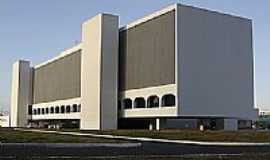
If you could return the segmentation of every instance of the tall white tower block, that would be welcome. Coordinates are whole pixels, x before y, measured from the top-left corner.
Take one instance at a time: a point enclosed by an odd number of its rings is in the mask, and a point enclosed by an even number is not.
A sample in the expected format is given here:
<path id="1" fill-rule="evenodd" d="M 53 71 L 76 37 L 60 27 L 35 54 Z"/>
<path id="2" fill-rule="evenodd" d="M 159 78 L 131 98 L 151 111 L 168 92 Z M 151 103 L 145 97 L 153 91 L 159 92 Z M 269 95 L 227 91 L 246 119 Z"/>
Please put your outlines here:
<path id="1" fill-rule="evenodd" d="M 119 33 L 118 26 L 118 16 L 111 15 L 107 14 L 100 14 L 82 24 L 82 52 L 81 75 L 81 100 L 82 104 L 81 119 L 81 129 L 101 130 L 108 129 L 117 129 L 117 115 L 118 83 L 118 39 Z"/>
<path id="2" fill-rule="evenodd" d="M 31 78 L 31 72 L 30 62 L 26 61 L 19 60 L 13 64 L 12 80 L 11 101 L 11 127 L 25 127 L 27 126 L 28 116 L 28 105 L 31 104 L 31 95 L 30 95 L 32 91 Z"/>

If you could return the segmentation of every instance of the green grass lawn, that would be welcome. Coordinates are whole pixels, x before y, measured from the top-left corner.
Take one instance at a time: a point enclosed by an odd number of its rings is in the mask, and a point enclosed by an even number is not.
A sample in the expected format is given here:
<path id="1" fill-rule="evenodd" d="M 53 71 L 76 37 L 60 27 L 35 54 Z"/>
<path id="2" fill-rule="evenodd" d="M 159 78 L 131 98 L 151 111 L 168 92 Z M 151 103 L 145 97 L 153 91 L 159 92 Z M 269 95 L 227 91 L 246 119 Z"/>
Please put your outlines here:
<path id="1" fill-rule="evenodd" d="M 211 141 L 232 142 L 270 142 L 270 132 L 260 131 L 209 131 L 201 132 L 197 130 L 163 130 L 159 131 L 139 130 L 113 130 L 111 131 L 79 131 L 82 132 L 87 132 L 99 134 L 108 134 L 125 136 L 138 137 L 142 137 L 159 138 L 163 139 L 182 140 L 186 140 L 205 141 Z"/>
<path id="2" fill-rule="evenodd" d="M 0 128 L 0 142 L 3 143 L 123 143 L 127 141 L 124 141 L 109 139 L 93 138 L 85 136 L 83 136 L 61 135 L 52 133 L 45 133 L 27 132 L 19 131 L 11 129 L 5 128 Z"/>
<path id="3" fill-rule="evenodd" d="M 207 131 L 201 132 L 197 130 L 162 130 L 158 131 L 140 130 L 120 130 L 98 131 L 81 131 L 77 129 L 63 129 L 59 131 L 74 132 L 90 133 L 99 134 L 104 134 L 124 136 L 139 137 L 144 137 L 165 139 L 178 140 L 189 140 L 200 141 L 204 141 L 235 142 L 270 142 L 270 131 L 251 131 L 253 130 L 245 131 Z M 33 141 L 42 142 L 66 142 L 77 143 L 84 142 L 88 143 L 95 142 L 117 142 L 120 140 L 104 139 L 95 138 L 80 136 L 75 136 L 54 134 L 27 132 L 16 131 L 9 132 L 4 130 L 4 131 L 0 129 L 0 141 L 4 142 L 5 141 L 10 141 L 16 137 L 18 141 L 29 142 Z"/>

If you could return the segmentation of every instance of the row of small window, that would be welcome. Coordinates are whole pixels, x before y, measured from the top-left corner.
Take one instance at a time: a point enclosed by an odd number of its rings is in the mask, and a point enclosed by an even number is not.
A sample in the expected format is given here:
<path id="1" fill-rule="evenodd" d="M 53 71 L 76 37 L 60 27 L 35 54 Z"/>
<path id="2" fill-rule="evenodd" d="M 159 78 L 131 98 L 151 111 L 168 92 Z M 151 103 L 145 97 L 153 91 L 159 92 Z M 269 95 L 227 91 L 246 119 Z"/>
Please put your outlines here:
<path id="1" fill-rule="evenodd" d="M 124 99 L 121 101 L 120 101 L 118 105 L 120 109 L 123 108 L 123 109 L 140 108 L 155 108 L 160 107 L 160 104 L 159 97 L 155 95 L 151 96 L 150 95 L 147 99 L 147 103 L 146 105 L 146 101 L 143 97 L 139 97 L 135 98 L 134 103 L 131 102 L 133 101 L 129 98 Z M 175 101 L 175 96 L 172 94 L 167 94 L 163 96 L 162 95 L 161 102 L 161 107 L 174 107 L 176 102 Z"/>
<path id="2" fill-rule="evenodd" d="M 70 105 L 65 105 L 67 106 L 62 105 L 61 107 L 58 106 L 54 107 L 40 108 L 32 109 L 28 109 L 30 110 L 29 113 L 30 115 L 34 115 L 51 114 L 58 114 L 69 113 L 73 112 L 71 113 L 81 112 L 81 105 L 73 104 L 72 106 Z"/>

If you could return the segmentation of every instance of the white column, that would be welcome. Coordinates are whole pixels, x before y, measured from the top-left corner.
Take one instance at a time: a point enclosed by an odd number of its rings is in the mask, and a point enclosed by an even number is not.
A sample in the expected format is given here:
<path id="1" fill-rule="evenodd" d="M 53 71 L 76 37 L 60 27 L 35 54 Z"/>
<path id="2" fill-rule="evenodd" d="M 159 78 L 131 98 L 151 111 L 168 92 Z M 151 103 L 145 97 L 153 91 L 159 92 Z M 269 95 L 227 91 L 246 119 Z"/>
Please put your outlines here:
<path id="1" fill-rule="evenodd" d="M 160 128 L 160 118 L 156 118 L 156 130 L 158 130 L 159 132 Z"/>
<path id="2" fill-rule="evenodd" d="M 149 130 L 152 131 L 153 130 L 153 126 L 154 126 L 152 121 L 150 121 L 149 126 Z"/>
<path id="3" fill-rule="evenodd" d="M 11 97 L 11 107 L 10 111 L 11 121 L 11 127 L 25 127 L 27 126 L 28 116 L 28 105 L 32 103 L 30 102 L 31 98 L 31 92 L 32 88 L 31 79 L 31 73 L 30 62 L 20 60 L 13 64 L 12 78 Z"/>
<path id="4" fill-rule="evenodd" d="M 117 110 L 118 88 L 118 38 L 119 34 L 118 21 L 118 17 L 113 15 L 104 14 L 100 14 L 82 24 L 82 55 L 81 78 L 81 99 L 82 103 L 81 110 L 81 129 L 103 130 L 108 129 L 117 129 Z"/>

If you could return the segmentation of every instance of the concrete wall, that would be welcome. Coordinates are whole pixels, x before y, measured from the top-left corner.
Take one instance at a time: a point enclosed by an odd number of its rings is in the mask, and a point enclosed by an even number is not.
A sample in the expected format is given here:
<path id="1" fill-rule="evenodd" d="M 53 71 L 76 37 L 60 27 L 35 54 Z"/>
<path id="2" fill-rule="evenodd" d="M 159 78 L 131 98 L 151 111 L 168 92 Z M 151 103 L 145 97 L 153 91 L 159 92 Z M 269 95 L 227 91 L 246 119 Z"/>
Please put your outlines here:
<path id="1" fill-rule="evenodd" d="M 117 122 L 118 118 L 117 116 L 118 94 L 118 67 L 119 51 L 118 53 L 119 43 L 118 37 L 119 31 L 119 21 L 118 16 L 104 14 L 102 18 L 102 33 L 101 37 L 102 41 L 101 48 L 102 59 L 101 60 L 101 98 L 101 124 L 100 129 L 117 129 Z"/>
<path id="2" fill-rule="evenodd" d="M 81 124 L 81 129 L 117 129 L 117 105 L 118 93 L 117 94 L 118 83 L 118 17 L 116 16 L 104 14 L 100 14 L 82 24 L 82 63 L 81 67 L 82 71 L 81 77 L 82 81 L 81 86 L 81 99 L 82 103 Z"/>
<path id="3" fill-rule="evenodd" d="M 197 129 L 198 125 L 197 127 L 198 120 L 196 119 L 166 119 L 164 124 L 163 127 L 163 128 L 172 129 L 178 128 L 179 129 Z"/>
<path id="4" fill-rule="evenodd" d="M 175 84 L 175 11 L 173 10 L 166 13 L 160 15 L 156 17 L 134 26 L 120 31 L 120 46 L 119 50 L 120 54 L 119 58 L 119 67 L 120 75 L 119 86 L 121 91 L 132 89 L 136 89 L 155 86 L 171 84 Z"/>
<path id="5" fill-rule="evenodd" d="M 31 104 L 31 93 L 32 87 L 30 83 L 31 83 L 31 78 L 32 80 L 31 73 L 32 69 L 30 67 L 30 62 L 26 61 L 22 61 L 20 60 L 13 64 L 12 78 L 11 103 L 11 108 L 10 112 L 11 116 L 11 127 L 26 127 L 28 118 L 28 105 Z"/>
<path id="6" fill-rule="evenodd" d="M 179 115 L 206 116 L 220 116 L 235 117 L 247 119 L 252 119 L 256 118 L 256 113 L 254 109 L 253 86 L 253 59 L 252 36 L 252 24 L 251 20 L 241 18 L 200 9 L 186 6 L 178 5 L 177 11 L 178 39 L 178 85 Z"/>
<path id="7" fill-rule="evenodd" d="M 33 101 L 34 104 L 53 101 L 58 100 L 68 99 L 78 97 L 80 97 L 81 91 L 81 56 L 81 52 L 80 50 L 51 62 L 35 69 L 34 73 L 33 86 L 34 86 L 33 95 L 34 96 Z"/>
<path id="8" fill-rule="evenodd" d="M 238 130 L 238 123 L 237 119 L 224 119 L 224 130 L 230 131 L 234 131 Z"/>
<path id="9" fill-rule="evenodd" d="M 35 121 L 40 120 L 76 120 L 80 119 L 80 113 L 76 112 L 76 114 L 74 111 L 73 113 L 69 113 L 57 114 L 49 114 L 41 115 L 43 114 L 39 115 L 33 115 L 33 119 L 31 119 Z"/>

